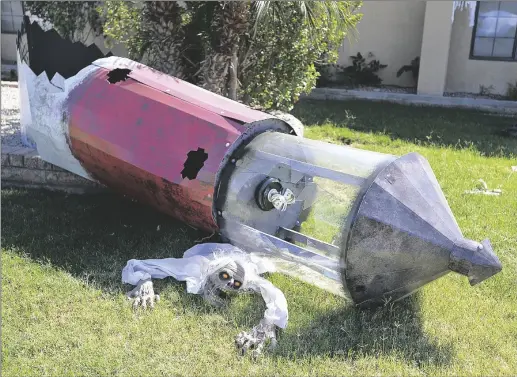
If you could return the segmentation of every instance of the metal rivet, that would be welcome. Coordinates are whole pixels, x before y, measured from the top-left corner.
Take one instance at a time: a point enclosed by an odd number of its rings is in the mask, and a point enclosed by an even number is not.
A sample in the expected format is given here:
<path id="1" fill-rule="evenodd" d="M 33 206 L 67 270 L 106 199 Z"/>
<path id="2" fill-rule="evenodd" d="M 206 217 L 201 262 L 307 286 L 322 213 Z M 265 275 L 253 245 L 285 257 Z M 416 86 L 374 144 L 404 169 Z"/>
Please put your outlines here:
<path id="1" fill-rule="evenodd" d="M 230 143 L 226 143 L 225 146 L 228 147 L 230 146 Z"/>
<path id="2" fill-rule="evenodd" d="M 237 161 L 234 159 L 232 159 L 231 162 L 234 163 Z"/>
<path id="3" fill-rule="evenodd" d="M 217 211 L 217 213 L 219 216 L 223 214 L 222 213 L 221 211 Z"/>

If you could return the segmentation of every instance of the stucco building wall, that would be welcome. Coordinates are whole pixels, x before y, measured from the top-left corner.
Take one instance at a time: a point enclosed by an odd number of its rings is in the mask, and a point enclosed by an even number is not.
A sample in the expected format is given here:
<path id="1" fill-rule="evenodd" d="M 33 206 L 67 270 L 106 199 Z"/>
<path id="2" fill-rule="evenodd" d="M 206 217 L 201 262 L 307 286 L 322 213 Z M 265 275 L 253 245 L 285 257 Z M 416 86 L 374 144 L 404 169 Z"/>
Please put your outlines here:
<path id="1" fill-rule="evenodd" d="M 378 73 L 384 84 L 390 85 L 411 86 L 415 84 L 409 72 L 397 79 L 396 72 L 401 66 L 409 64 L 411 60 L 417 56 L 421 56 L 421 76 L 419 80 L 419 93 L 440 95 L 444 92 L 456 92 L 479 93 L 481 85 L 493 88 L 492 94 L 506 94 L 508 83 L 517 83 L 517 61 L 470 60 L 470 51 L 473 28 L 469 24 L 469 8 L 455 10 L 454 21 L 451 26 L 453 5 L 452 1 L 435 2 L 431 1 L 365 1 L 360 11 L 364 15 L 357 27 L 356 35 L 347 38 L 340 50 L 339 65 L 351 65 L 350 56 L 360 52 L 364 55 L 371 51 L 387 67 Z"/>
<path id="2" fill-rule="evenodd" d="M 347 38 L 341 48 L 338 64 L 347 66 L 351 64 L 350 55 L 356 55 L 358 51 L 365 56 L 371 51 L 382 64 L 387 64 L 387 67 L 379 71 L 378 76 L 383 80 L 383 84 L 406 86 L 414 86 L 414 82 L 410 73 L 403 74 L 400 78 L 396 78 L 396 72 L 404 65 L 410 64 L 411 60 L 420 55 L 426 3 L 422 1 L 365 1 L 360 11 L 364 16 L 358 25 L 355 39 L 352 35 Z"/>
<path id="3" fill-rule="evenodd" d="M 479 60 L 469 59 L 472 35 L 473 29 L 469 27 L 468 10 L 457 10 L 455 14 L 455 19 L 452 28 L 445 91 L 450 92 L 458 92 L 479 93 L 481 85 L 488 87 L 492 85 L 494 94 L 506 94 L 509 82 L 517 83 L 517 61 L 501 61 Z"/>

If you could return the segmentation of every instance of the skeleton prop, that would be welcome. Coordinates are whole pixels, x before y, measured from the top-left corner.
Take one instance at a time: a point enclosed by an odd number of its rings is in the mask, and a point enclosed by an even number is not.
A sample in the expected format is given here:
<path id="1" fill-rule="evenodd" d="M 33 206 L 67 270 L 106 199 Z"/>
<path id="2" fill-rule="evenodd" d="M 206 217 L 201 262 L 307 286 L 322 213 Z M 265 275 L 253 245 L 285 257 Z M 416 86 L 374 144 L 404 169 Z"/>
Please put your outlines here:
<path id="1" fill-rule="evenodd" d="M 260 292 L 267 306 L 264 317 L 249 333 L 242 332 L 236 336 L 236 345 L 244 355 L 248 348 L 253 348 L 253 356 L 258 356 L 269 339 L 273 348 L 276 343 L 276 327 L 286 328 L 288 319 L 288 312 L 286 300 L 282 292 L 271 283 L 259 275 L 275 271 L 274 265 L 270 262 L 254 255 L 245 253 L 236 247 L 229 244 L 206 243 L 194 246 L 185 252 L 183 258 L 174 258 L 139 260 L 131 259 L 122 271 L 122 282 L 137 286 L 126 295 L 133 301 L 133 306 L 154 307 L 154 303 L 159 300 L 159 296 L 154 293 L 152 279 L 162 279 L 166 277 L 172 277 L 177 280 L 186 282 L 188 293 L 199 294 L 212 305 L 220 307 L 225 303 L 219 294 L 226 293 Z"/>

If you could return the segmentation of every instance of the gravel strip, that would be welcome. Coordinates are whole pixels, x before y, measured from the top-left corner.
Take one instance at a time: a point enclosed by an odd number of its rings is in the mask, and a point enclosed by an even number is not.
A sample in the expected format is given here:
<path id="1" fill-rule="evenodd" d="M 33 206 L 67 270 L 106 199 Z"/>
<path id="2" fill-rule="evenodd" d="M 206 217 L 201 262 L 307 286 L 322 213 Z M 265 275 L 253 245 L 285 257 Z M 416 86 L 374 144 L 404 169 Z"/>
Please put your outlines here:
<path id="1" fill-rule="evenodd" d="M 404 87 L 388 85 L 382 85 L 378 87 L 366 86 L 345 86 L 341 84 L 333 83 L 329 83 L 325 86 L 319 87 L 318 88 L 342 89 L 349 90 L 368 91 L 373 92 L 380 92 L 399 93 L 412 94 L 416 94 L 416 88 L 412 87 Z"/>
<path id="2" fill-rule="evenodd" d="M 361 91 L 376 92 L 399 93 L 412 94 L 416 94 L 416 88 L 410 87 L 403 87 L 387 85 L 382 85 L 378 87 L 365 86 L 351 87 L 344 86 L 342 85 L 329 83 L 326 87 L 334 89 L 356 90 Z M 459 97 L 463 98 L 484 99 L 505 100 L 512 101 L 505 96 L 498 94 L 490 94 L 482 95 L 478 93 L 462 92 L 444 92 L 444 97 Z"/>
<path id="3" fill-rule="evenodd" d="M 468 98 L 483 99 L 487 99 L 504 100 L 511 101 L 511 99 L 508 99 L 506 96 L 497 94 L 491 94 L 483 95 L 474 93 L 462 92 L 445 92 L 444 95 L 446 97 L 457 97 Z"/>
<path id="4" fill-rule="evenodd" d="M 380 92 L 399 93 L 412 94 L 416 94 L 416 88 L 407 87 L 387 86 L 373 87 L 363 86 L 359 86 L 361 87 L 353 88 L 349 88 L 353 90 L 367 91 Z"/>
<path id="5" fill-rule="evenodd" d="M 22 147 L 24 146 L 21 141 L 20 124 L 20 113 L 19 92 L 18 87 L 14 87 L 9 82 L 9 84 L 2 82 L 1 89 L 1 144 L 16 147 Z"/>

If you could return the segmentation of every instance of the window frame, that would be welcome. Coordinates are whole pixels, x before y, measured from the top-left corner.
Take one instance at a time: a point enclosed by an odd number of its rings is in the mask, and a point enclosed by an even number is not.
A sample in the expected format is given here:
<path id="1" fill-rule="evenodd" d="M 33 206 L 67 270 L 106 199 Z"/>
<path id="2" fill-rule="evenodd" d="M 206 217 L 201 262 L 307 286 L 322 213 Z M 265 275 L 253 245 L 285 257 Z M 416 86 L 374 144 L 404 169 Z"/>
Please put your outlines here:
<path id="1" fill-rule="evenodd" d="M 6 13 L 2 12 L 1 16 L 6 16 L 10 18 L 10 22 L 12 25 L 13 30 L 1 30 L 1 34 L 10 35 L 16 35 L 20 30 L 21 25 L 24 21 L 23 20 L 25 12 L 24 3 L 23 1 L 19 1 L 22 10 L 22 14 L 20 15 L 13 13 L 12 4 L 13 1 L 7 1 L 5 2 L 9 2 L 10 12 Z M 15 19 L 18 19 L 16 18 L 21 18 L 20 22 L 19 24 L 15 23 Z M 2 22 L 2 26 L 3 28 L 3 24 Z"/>
<path id="2" fill-rule="evenodd" d="M 470 60 L 495 61 L 512 62 L 517 63 L 517 28 L 515 34 L 512 55 L 513 56 L 508 58 L 504 57 L 482 57 L 474 55 L 474 46 L 476 35 L 477 28 L 478 24 L 478 17 L 479 9 L 481 1 L 476 1 L 476 7 L 474 20 L 474 24 L 471 36 L 471 43 L 469 57 Z M 499 3 L 502 1 L 498 1 Z"/>

